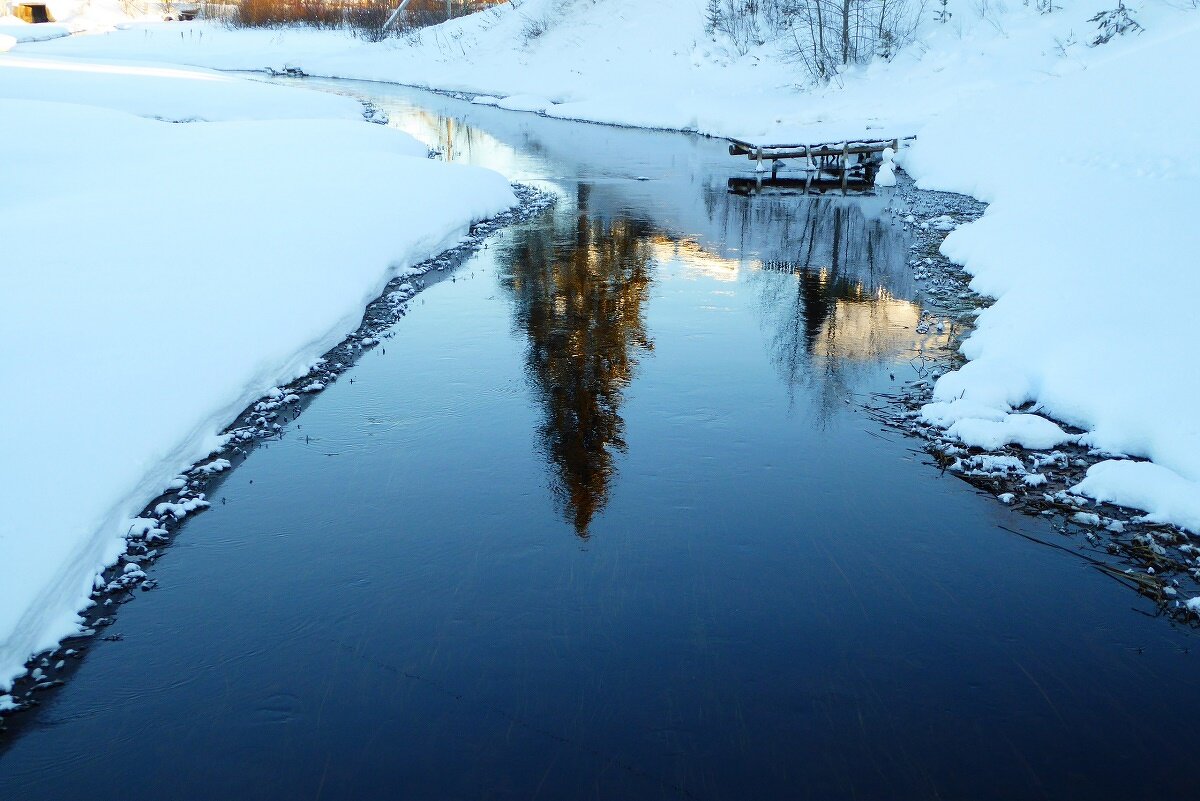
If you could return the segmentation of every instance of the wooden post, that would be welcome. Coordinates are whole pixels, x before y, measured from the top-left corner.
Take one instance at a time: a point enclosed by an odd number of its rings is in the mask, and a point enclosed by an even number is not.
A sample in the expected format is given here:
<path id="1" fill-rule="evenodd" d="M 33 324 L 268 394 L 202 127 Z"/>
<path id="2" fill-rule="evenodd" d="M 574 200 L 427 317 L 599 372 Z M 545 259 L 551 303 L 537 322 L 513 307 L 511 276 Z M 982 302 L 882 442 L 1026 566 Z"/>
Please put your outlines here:
<path id="1" fill-rule="evenodd" d="M 842 179 L 841 186 L 843 194 L 847 194 L 849 167 L 848 163 L 849 153 L 849 145 L 848 142 L 843 144 L 842 161 Z"/>

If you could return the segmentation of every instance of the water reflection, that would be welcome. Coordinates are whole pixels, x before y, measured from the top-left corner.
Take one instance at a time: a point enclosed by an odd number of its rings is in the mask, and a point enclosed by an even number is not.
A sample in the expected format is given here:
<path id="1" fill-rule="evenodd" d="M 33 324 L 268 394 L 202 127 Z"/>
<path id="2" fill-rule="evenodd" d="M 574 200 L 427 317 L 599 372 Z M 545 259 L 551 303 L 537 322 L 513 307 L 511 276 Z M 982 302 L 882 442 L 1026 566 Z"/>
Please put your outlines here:
<path id="1" fill-rule="evenodd" d="M 632 218 L 606 221 L 589 214 L 589 185 L 582 184 L 577 187 L 573 215 L 574 230 L 563 236 L 558 225 L 523 228 L 518 234 L 502 282 L 514 298 L 516 324 L 527 335 L 526 370 L 544 410 L 540 431 L 541 449 L 553 467 L 551 485 L 565 515 L 580 537 L 587 537 L 589 523 L 606 502 L 614 469 L 614 454 L 626 450 L 620 407 L 640 354 L 653 348 L 646 331 L 643 310 L 650 283 L 651 227 Z"/>
<path id="2" fill-rule="evenodd" d="M 580 537 L 587 538 L 589 525 L 606 504 L 617 469 L 617 456 L 627 451 L 621 404 L 642 354 L 653 349 L 644 311 L 658 268 L 723 285 L 736 294 L 742 286 L 755 287 L 758 316 L 767 332 L 767 350 L 795 406 L 801 390 L 816 422 L 827 423 L 857 387 L 861 372 L 910 348 L 920 309 L 914 302 L 897 296 L 897 291 L 909 291 L 906 241 L 880 216 L 866 213 L 860 203 L 820 198 L 743 198 L 717 192 L 705 193 L 706 231 L 723 230 L 722 248 L 710 247 L 630 213 L 612 215 L 611 197 L 596 204 L 597 186 L 583 181 L 564 197 L 550 220 L 518 230 L 506 258 L 502 282 L 514 300 L 514 323 L 527 339 L 526 371 L 543 411 L 537 446 L 550 466 L 550 485 L 564 516 Z"/>
<path id="3" fill-rule="evenodd" d="M 913 333 L 922 313 L 915 301 L 897 296 L 896 292 L 908 290 L 905 242 L 897 236 L 895 228 L 880 218 L 867 215 L 860 205 L 813 197 L 797 205 L 787 224 L 794 233 L 788 258 L 766 262 L 757 278 L 760 316 L 769 333 L 769 353 L 793 399 L 799 386 L 812 388 L 819 419 L 827 420 L 854 388 L 854 377 L 865 367 L 893 358 L 913 345 Z"/>
<path id="4" fill-rule="evenodd" d="M 446 159 L 485 166 L 522 181 L 538 183 L 561 196 L 559 206 L 547 221 L 516 230 L 502 281 L 514 300 L 515 324 L 527 339 L 526 372 L 542 410 L 536 445 L 548 464 L 549 483 L 566 520 L 581 538 L 607 503 L 627 441 L 621 407 L 641 355 L 652 348 L 645 310 L 656 275 L 678 273 L 718 283 L 732 304 L 754 306 L 765 332 L 766 353 L 783 383 L 791 406 L 818 424 L 829 422 L 876 364 L 909 356 L 920 311 L 911 271 L 907 265 L 909 239 L 886 215 L 887 195 L 735 194 L 743 160 L 731 159 L 720 142 L 637 130 L 621 131 L 540 118 L 425 96 L 415 105 L 402 89 L 384 97 L 372 86 L 371 100 L 391 115 L 392 124 L 428 144 Z"/>

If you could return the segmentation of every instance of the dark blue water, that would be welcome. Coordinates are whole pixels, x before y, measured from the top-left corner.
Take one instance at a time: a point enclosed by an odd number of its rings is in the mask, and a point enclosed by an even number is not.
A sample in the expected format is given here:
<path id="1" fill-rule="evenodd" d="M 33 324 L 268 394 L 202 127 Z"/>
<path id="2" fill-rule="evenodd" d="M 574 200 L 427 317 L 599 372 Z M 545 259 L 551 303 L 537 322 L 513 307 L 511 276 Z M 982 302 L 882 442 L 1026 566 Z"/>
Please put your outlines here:
<path id="1" fill-rule="evenodd" d="M 553 213 L 498 235 L 455 275 L 423 292 L 387 342 L 319 397 L 279 442 L 258 451 L 219 488 L 225 502 L 190 522 L 151 573 L 161 587 L 123 607 L 113 628 L 124 640 L 94 644 L 77 675 L 25 720 L 0 754 L 0 798 L 507 799 L 1126 799 L 1190 797 L 1195 715 L 1200 697 L 1193 633 L 1154 616 L 1152 606 L 1071 554 L 1078 545 L 935 469 L 914 444 L 882 429 L 859 409 L 870 393 L 910 376 L 919 306 L 906 264 L 908 241 L 882 211 L 890 198 L 734 197 L 724 189 L 732 165 L 718 142 L 557 122 L 385 87 L 352 87 L 370 92 L 395 122 L 458 158 L 489 165 L 558 194 Z M 999 525 L 1066 546 L 1056 551 L 1011 534 Z"/>

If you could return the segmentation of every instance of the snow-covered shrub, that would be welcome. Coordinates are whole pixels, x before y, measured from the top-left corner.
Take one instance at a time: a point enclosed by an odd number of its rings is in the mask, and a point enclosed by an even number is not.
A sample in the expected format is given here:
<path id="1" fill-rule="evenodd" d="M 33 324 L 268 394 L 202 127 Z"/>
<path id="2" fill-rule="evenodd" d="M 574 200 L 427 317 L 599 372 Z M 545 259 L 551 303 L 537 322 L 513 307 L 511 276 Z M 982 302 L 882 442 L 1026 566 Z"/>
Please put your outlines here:
<path id="1" fill-rule="evenodd" d="M 909 41 L 924 10 L 924 0 L 786 0 L 784 6 L 791 43 L 788 53 L 804 64 L 815 80 L 826 80 L 846 66 L 864 63 L 876 57 L 889 58 L 901 47 Z"/>
<path id="2" fill-rule="evenodd" d="M 744 55 L 752 48 L 770 41 L 779 41 L 787 54 L 802 62 L 816 81 L 827 79 L 845 66 L 865 62 L 877 56 L 889 58 L 910 39 L 924 8 L 925 0 L 708 0 L 706 11 L 706 27 L 710 35 L 725 37 L 738 53 Z M 950 15 L 943 2 L 943 13 Z"/>
<path id="3" fill-rule="evenodd" d="M 526 19 L 521 31 L 521 35 L 522 44 L 527 45 L 531 42 L 541 37 L 550 27 L 550 20 L 545 17 L 534 17 Z"/>
<path id="4" fill-rule="evenodd" d="M 357 37 L 374 42 L 379 42 L 386 38 L 389 34 L 384 27 L 391 13 L 390 3 L 386 0 L 372 0 L 372 2 L 357 4 L 346 9 L 344 20 L 345 24 Z"/>
<path id="5" fill-rule="evenodd" d="M 706 30 L 711 35 L 724 35 L 740 55 L 745 55 L 752 48 L 763 44 L 776 35 L 784 25 L 787 3 L 780 0 L 709 0 L 706 9 Z"/>
<path id="6" fill-rule="evenodd" d="M 1095 38 L 1090 43 L 1093 47 L 1110 42 L 1113 38 L 1129 33 L 1139 33 L 1145 29 L 1134 19 L 1121 0 L 1115 9 L 1100 12 L 1088 20 L 1097 23 L 1098 32 Z"/>

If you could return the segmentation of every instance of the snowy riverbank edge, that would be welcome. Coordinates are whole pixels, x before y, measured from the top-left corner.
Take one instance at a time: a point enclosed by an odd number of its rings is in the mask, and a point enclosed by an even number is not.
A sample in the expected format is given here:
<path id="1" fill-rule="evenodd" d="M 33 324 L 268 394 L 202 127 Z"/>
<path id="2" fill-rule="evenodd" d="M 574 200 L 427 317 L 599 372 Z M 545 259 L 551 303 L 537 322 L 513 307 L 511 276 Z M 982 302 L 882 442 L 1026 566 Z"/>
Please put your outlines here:
<path id="1" fill-rule="evenodd" d="M 960 348 L 973 332 L 976 317 L 993 302 L 970 289 L 971 276 L 944 254 L 943 243 L 956 227 L 980 218 L 987 207 L 967 196 L 920 189 L 903 174 L 896 191 L 898 216 L 915 237 L 908 262 L 922 288 L 923 326 L 951 334 L 943 346 L 921 351 L 911 363 L 912 373 L 895 373 L 896 390 L 878 393 L 860 408 L 884 426 L 923 441 L 938 466 L 1021 513 L 1046 519 L 1063 538 L 1062 543 L 1035 539 L 1038 544 L 1066 551 L 1151 601 L 1159 613 L 1187 625 L 1200 625 L 1200 551 L 1187 531 L 1173 523 L 1157 521 L 1111 499 L 1086 497 L 1088 478 L 1112 465 L 1154 465 L 1132 460 L 1112 461 L 1107 453 L 1081 444 L 1083 432 L 1057 420 L 1067 439 L 1040 447 L 1007 443 L 970 445 L 931 415 L 938 379 L 961 368 L 966 360 Z M 1000 526 L 1012 534 L 1034 540 L 1030 535 Z M 1017 412 L 1027 414 L 1033 406 L 1031 402 Z"/>
<path id="2" fill-rule="evenodd" d="M 183 469 L 164 492 L 151 499 L 130 525 L 123 554 L 99 575 L 89 606 L 81 615 L 80 632 L 62 639 L 57 646 L 30 657 L 7 693 L 0 694 L 0 733 L 15 734 L 13 714 L 37 705 L 40 693 L 63 685 L 77 668 L 92 639 L 120 640 L 121 634 L 103 634 L 115 623 L 119 607 L 133 599 L 137 591 L 152 591 L 158 583 L 145 571 L 166 553 L 190 517 L 211 507 L 210 495 L 261 444 L 283 436 L 286 426 L 297 419 L 317 396 L 352 368 L 366 351 L 385 345 L 395 334 L 388 330 L 409 311 L 410 301 L 424 289 L 449 276 L 499 230 L 533 219 L 555 204 L 556 196 L 532 187 L 516 184 L 511 187 L 518 202 L 513 208 L 472 225 L 468 233 L 453 246 L 397 273 L 365 308 L 359 327 L 312 362 L 312 370 L 253 399 L 221 433 L 225 444 Z"/>
<path id="3" fill-rule="evenodd" d="M 365 122 L 363 105 L 353 99 L 169 65 L 105 60 L 64 60 L 4 54 L 0 56 L 0 117 L 16 145 L 1 154 L 5 292 L 0 293 L 0 340 L 6 348 L 6 389 L 0 396 L 0 419 L 19 422 L 0 430 L 0 696 L 31 657 L 78 631 L 99 573 L 126 551 L 131 519 L 185 467 L 226 444 L 219 432 L 261 391 L 309 372 L 314 359 L 358 325 L 364 308 L 395 272 L 457 243 L 474 223 L 500 213 L 517 202 L 508 180 L 493 171 L 430 160 L 427 147 L 402 132 Z"/>

